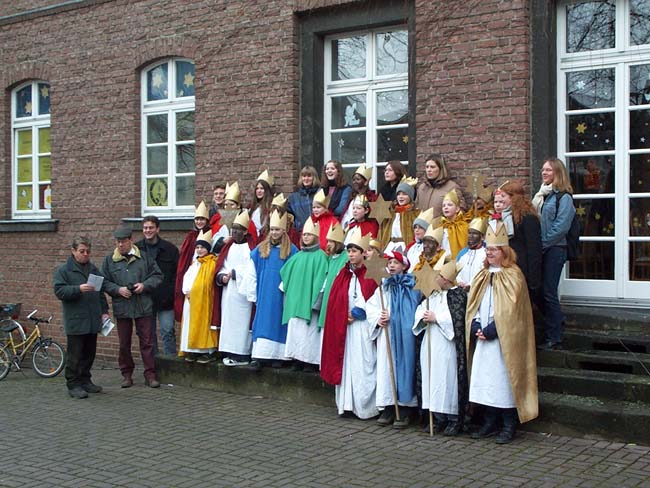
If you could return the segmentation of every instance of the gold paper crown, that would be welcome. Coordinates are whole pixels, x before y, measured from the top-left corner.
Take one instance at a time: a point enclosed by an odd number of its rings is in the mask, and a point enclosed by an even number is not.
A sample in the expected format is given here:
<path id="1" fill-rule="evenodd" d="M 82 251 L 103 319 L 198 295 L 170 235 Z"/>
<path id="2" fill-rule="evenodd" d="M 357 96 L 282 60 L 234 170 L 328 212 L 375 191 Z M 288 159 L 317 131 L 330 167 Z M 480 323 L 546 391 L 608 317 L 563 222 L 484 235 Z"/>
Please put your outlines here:
<path id="1" fill-rule="evenodd" d="M 509 246 L 509 241 L 505 225 L 501 222 L 495 221 L 496 225 L 496 229 L 493 229 L 492 225 L 488 225 L 485 238 L 486 244 L 488 246 Z"/>
<path id="2" fill-rule="evenodd" d="M 326 236 L 326 239 L 341 243 L 343 243 L 345 239 L 345 235 L 343 229 L 338 222 L 332 225 L 329 230 Z"/>
<path id="3" fill-rule="evenodd" d="M 273 187 L 274 181 L 274 177 L 269 174 L 268 169 L 265 169 L 258 177 L 256 181 L 260 181 L 260 180 L 264 181 L 268 183 L 270 187 Z"/>
<path id="4" fill-rule="evenodd" d="M 439 259 L 436 263 L 433 268 L 434 270 L 438 270 L 441 276 L 455 284 L 456 277 L 462 266 L 458 265 L 455 260 L 451 259 L 447 253 L 444 253 Z"/>
<path id="5" fill-rule="evenodd" d="M 433 221 L 434 213 L 433 207 L 428 209 L 423 211 L 419 213 L 415 220 L 422 220 L 426 222 L 430 227 Z"/>
<path id="6" fill-rule="evenodd" d="M 314 224 L 310 216 L 305 222 L 303 229 L 303 234 L 306 233 L 311 234 L 316 236 L 320 236 L 320 227 L 318 223 Z"/>
<path id="7" fill-rule="evenodd" d="M 366 167 L 364 163 L 356 169 L 354 174 L 358 174 L 365 178 L 369 182 L 372 176 L 372 168 L 370 167 Z"/>
<path id="8" fill-rule="evenodd" d="M 450 191 L 444 196 L 443 201 L 447 200 L 451 201 L 457 206 L 459 206 L 459 197 L 457 191 L 453 189 Z"/>
<path id="9" fill-rule="evenodd" d="M 208 243 L 212 243 L 212 234 L 211 230 L 208 230 L 205 232 L 200 231 L 196 240 L 197 241 L 204 241 Z"/>
<path id="10" fill-rule="evenodd" d="M 439 246 L 440 244 L 441 246 L 443 238 L 444 232 L 444 231 L 443 227 L 437 226 L 439 227 L 434 227 L 434 225 L 430 225 L 424 235 L 425 238 L 428 237 L 435 239 Z"/>
<path id="11" fill-rule="evenodd" d="M 226 184 L 225 196 L 224 199 L 236 202 L 238 205 L 240 202 L 240 189 L 237 181 L 231 184 Z"/>
<path id="12" fill-rule="evenodd" d="M 271 215 L 270 222 L 270 228 L 278 228 L 286 230 L 287 226 L 287 213 L 285 213 L 281 216 L 277 210 L 274 210 Z"/>
<path id="13" fill-rule="evenodd" d="M 328 208 L 330 200 L 329 196 L 326 196 L 323 189 L 322 188 L 314 195 L 313 202 L 314 203 L 316 203 L 324 207 L 324 208 Z"/>
<path id="14" fill-rule="evenodd" d="M 362 236 L 360 227 L 354 227 L 350 233 L 350 238 L 348 242 L 348 245 L 352 244 L 360 248 L 365 252 L 368 248 L 370 244 L 371 236 L 369 233 L 364 236 Z"/>
<path id="15" fill-rule="evenodd" d="M 371 238 L 369 242 L 369 247 L 372 247 L 378 250 L 381 250 L 381 243 L 379 240 Z"/>
<path id="16" fill-rule="evenodd" d="M 363 206 L 367 208 L 369 206 L 369 202 L 366 196 L 362 194 L 358 194 L 353 200 L 352 203 L 353 207 L 354 205 L 358 205 Z"/>
<path id="17" fill-rule="evenodd" d="M 483 235 L 485 235 L 487 227 L 487 218 L 477 217 L 473 219 L 472 220 L 469 225 L 469 230 L 474 230 L 479 232 Z"/>
<path id="18" fill-rule="evenodd" d="M 417 186 L 418 180 L 417 178 L 404 176 L 400 181 L 400 184 L 403 183 L 407 184 L 413 187 Z"/>
<path id="19" fill-rule="evenodd" d="M 488 203 L 493 200 L 492 199 L 493 193 L 493 187 L 491 186 L 487 186 L 489 187 L 484 187 L 480 189 L 477 195 L 477 197 L 481 199 L 485 202 Z"/>
<path id="20" fill-rule="evenodd" d="M 194 218 L 200 217 L 202 218 L 209 219 L 209 214 L 208 209 L 204 201 L 201 201 L 197 207 L 196 206 L 195 211 Z"/>
<path id="21" fill-rule="evenodd" d="M 284 209 L 287 202 L 287 198 L 284 197 L 283 193 L 276 194 L 272 201 L 272 205 L 275 205 Z"/>
<path id="22" fill-rule="evenodd" d="M 238 213 L 233 222 L 233 224 L 237 224 L 245 228 L 246 229 L 248 229 L 250 223 L 250 219 L 248 211 L 245 208 Z"/>

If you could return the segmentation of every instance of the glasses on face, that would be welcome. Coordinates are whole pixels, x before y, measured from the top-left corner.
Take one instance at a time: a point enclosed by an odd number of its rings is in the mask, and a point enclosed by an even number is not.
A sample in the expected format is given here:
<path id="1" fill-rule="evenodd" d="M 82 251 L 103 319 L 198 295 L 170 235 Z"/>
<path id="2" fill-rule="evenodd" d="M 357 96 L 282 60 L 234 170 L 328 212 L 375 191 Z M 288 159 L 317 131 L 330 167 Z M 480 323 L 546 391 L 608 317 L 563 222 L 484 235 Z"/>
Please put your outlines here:
<path id="1" fill-rule="evenodd" d="M 497 247 L 488 247 L 484 250 L 486 250 L 486 253 L 495 253 L 501 250 Z"/>
<path id="2" fill-rule="evenodd" d="M 90 249 L 78 249 L 74 252 L 76 252 L 80 254 L 89 255 L 90 253 Z"/>

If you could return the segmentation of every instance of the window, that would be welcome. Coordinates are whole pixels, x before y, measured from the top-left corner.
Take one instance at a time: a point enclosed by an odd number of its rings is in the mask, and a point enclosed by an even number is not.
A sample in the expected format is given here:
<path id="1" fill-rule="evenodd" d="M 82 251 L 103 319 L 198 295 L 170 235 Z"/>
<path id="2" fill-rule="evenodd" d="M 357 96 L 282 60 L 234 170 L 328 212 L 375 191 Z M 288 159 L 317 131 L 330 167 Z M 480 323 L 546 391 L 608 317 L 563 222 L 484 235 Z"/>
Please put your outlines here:
<path id="1" fill-rule="evenodd" d="M 195 75 L 194 62 L 182 59 L 171 59 L 148 68 L 142 74 L 142 203 L 143 213 L 176 214 L 181 215 L 193 213 L 194 205 L 195 175 L 195 127 L 194 122 L 195 100 L 194 83 Z"/>
<path id="2" fill-rule="evenodd" d="M 351 174 L 357 166 L 363 163 L 374 168 L 373 182 L 376 187 L 383 183 L 383 171 L 377 172 L 377 167 L 383 167 L 388 160 L 399 160 L 408 165 L 409 117 L 408 82 L 408 31 L 404 28 L 383 29 L 336 36 L 327 38 L 325 43 L 324 92 L 324 146 L 325 160 L 334 159 L 340 161 Z"/>
<path id="3" fill-rule="evenodd" d="M 50 84 L 40 81 L 33 81 L 18 87 L 12 93 L 12 213 L 14 218 L 49 218 L 51 214 L 51 157 L 50 134 Z"/>

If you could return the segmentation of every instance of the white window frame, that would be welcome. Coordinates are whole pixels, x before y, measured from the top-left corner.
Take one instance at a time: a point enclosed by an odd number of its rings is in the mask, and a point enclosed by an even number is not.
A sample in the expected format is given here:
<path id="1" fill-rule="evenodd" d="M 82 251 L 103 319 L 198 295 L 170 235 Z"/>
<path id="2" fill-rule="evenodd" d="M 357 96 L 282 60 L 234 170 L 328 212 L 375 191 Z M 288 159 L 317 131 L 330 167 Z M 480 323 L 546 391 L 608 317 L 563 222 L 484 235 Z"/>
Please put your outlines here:
<path id="1" fill-rule="evenodd" d="M 650 105 L 629 105 L 629 66 L 650 64 L 650 44 L 634 45 L 630 43 L 629 17 L 630 5 L 629 0 L 616 0 L 615 43 L 614 48 L 573 53 L 566 52 L 566 6 L 582 2 L 565 0 L 558 3 L 557 10 L 557 152 L 560 158 L 566 162 L 566 157 L 613 156 L 615 172 L 615 192 L 606 194 L 583 194 L 575 196 L 576 205 L 582 199 L 614 198 L 615 235 L 611 237 L 605 236 L 582 236 L 580 241 L 614 242 L 614 280 L 569 279 L 566 266 L 561 285 L 561 293 L 569 298 L 568 303 L 574 297 L 589 297 L 603 305 L 626 303 L 650 307 L 650 282 L 629 281 L 629 241 L 650 241 L 650 236 L 630 236 L 630 227 L 629 198 L 650 197 L 650 193 L 633 193 L 629 191 L 630 167 L 630 155 L 650 153 L 650 149 L 629 149 L 629 111 L 647 109 Z M 566 103 L 566 73 L 571 72 L 598 69 L 615 69 L 615 105 L 611 108 L 567 111 Z M 614 150 L 585 152 L 568 152 L 566 136 L 567 132 L 567 114 L 575 115 L 590 112 L 614 112 L 615 144 Z"/>
<path id="2" fill-rule="evenodd" d="M 195 113 L 195 96 L 181 97 L 176 97 L 176 61 L 194 63 L 192 59 L 174 57 L 153 63 L 145 67 L 141 73 L 141 206 L 143 216 L 154 214 L 158 215 L 183 217 L 194 215 L 194 205 L 176 205 L 176 178 L 180 176 L 193 176 L 196 184 L 196 172 L 190 173 L 176 173 L 176 146 L 180 144 L 176 139 L 176 114 L 190 111 Z M 148 188 L 147 181 L 147 147 L 167 146 L 167 196 L 168 206 L 148 206 L 147 193 Z M 147 73 L 163 64 L 167 65 L 168 98 L 163 100 L 147 101 Z M 166 115 L 168 120 L 168 126 L 167 143 L 147 144 L 147 117 L 151 115 Z M 182 144 L 192 144 L 196 147 L 196 140 L 182 140 Z"/>
<path id="3" fill-rule="evenodd" d="M 327 37 L 324 44 L 324 118 L 323 122 L 324 138 L 324 161 L 332 159 L 331 145 L 333 133 L 355 132 L 360 129 L 331 129 L 332 115 L 332 106 L 331 99 L 338 96 L 353 95 L 366 95 L 366 124 L 365 129 L 366 158 L 365 165 L 372 167 L 372 179 L 370 183 L 370 188 L 377 189 L 377 174 L 378 170 L 386 165 L 387 161 L 377 161 L 377 129 L 407 128 L 409 123 L 377 126 L 376 121 L 377 93 L 389 91 L 406 90 L 408 95 L 409 84 L 408 69 L 403 73 L 379 76 L 375 74 L 376 62 L 376 34 L 395 31 L 404 31 L 408 33 L 408 27 L 404 25 L 396 25 L 376 29 L 357 31 L 351 31 Z M 357 36 L 366 36 L 368 40 L 366 47 L 366 77 L 347 80 L 332 80 L 332 41 Z M 343 168 L 354 171 L 362 162 L 342 163 Z M 400 162 L 407 167 L 409 162 L 408 158 Z"/>
<path id="4" fill-rule="evenodd" d="M 39 115 L 39 100 L 38 87 L 39 83 L 46 83 L 49 87 L 49 82 L 42 80 L 31 80 L 16 87 L 11 93 L 12 165 L 12 219 L 51 219 L 51 208 L 40 209 L 40 194 L 39 185 L 49 184 L 51 192 L 51 180 L 40 180 L 39 157 L 49 156 L 51 165 L 51 152 L 39 153 L 39 129 L 51 128 L 51 114 Z M 32 129 L 32 149 L 31 153 L 32 163 L 32 198 L 33 208 L 29 210 L 18 210 L 18 131 Z M 17 93 L 24 88 L 31 85 L 32 94 L 32 116 L 16 118 Z"/>

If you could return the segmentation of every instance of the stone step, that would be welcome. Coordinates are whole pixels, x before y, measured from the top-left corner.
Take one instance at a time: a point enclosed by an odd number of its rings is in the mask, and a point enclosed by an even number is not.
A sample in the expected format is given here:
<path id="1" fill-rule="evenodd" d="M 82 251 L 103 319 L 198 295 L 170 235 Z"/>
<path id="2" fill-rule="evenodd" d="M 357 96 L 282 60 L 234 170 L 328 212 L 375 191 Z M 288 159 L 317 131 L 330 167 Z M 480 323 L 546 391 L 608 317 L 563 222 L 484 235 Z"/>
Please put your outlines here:
<path id="1" fill-rule="evenodd" d="M 537 360 L 538 367 L 567 368 L 572 369 L 619 373 L 646 376 L 650 375 L 650 354 L 596 350 L 564 350 L 538 351 Z"/>
<path id="2" fill-rule="evenodd" d="M 566 394 L 612 400 L 620 400 L 632 402 L 645 402 L 650 410 L 650 376 L 634 375 L 619 373 L 561 368 L 538 367 L 538 386 L 540 391 L 559 394 Z"/>
<path id="3" fill-rule="evenodd" d="M 636 333 L 627 331 L 611 330 L 593 330 L 581 328 L 567 328 L 564 332 L 563 348 L 570 350 L 574 349 L 608 351 L 629 352 L 646 354 L 650 354 L 650 334 L 646 333 Z"/>
<path id="4" fill-rule="evenodd" d="M 551 434 L 594 437 L 623 442 L 650 445 L 650 405 L 643 403 L 639 403 L 563 394 L 545 392 L 541 392 L 539 396 L 540 418 L 521 426 L 526 430 Z"/>
<path id="5" fill-rule="evenodd" d="M 566 316 L 565 325 L 570 328 L 609 331 L 621 331 L 637 333 L 646 333 L 650 332 L 650 310 L 626 308 L 603 307 L 563 306 L 563 311 Z"/>

